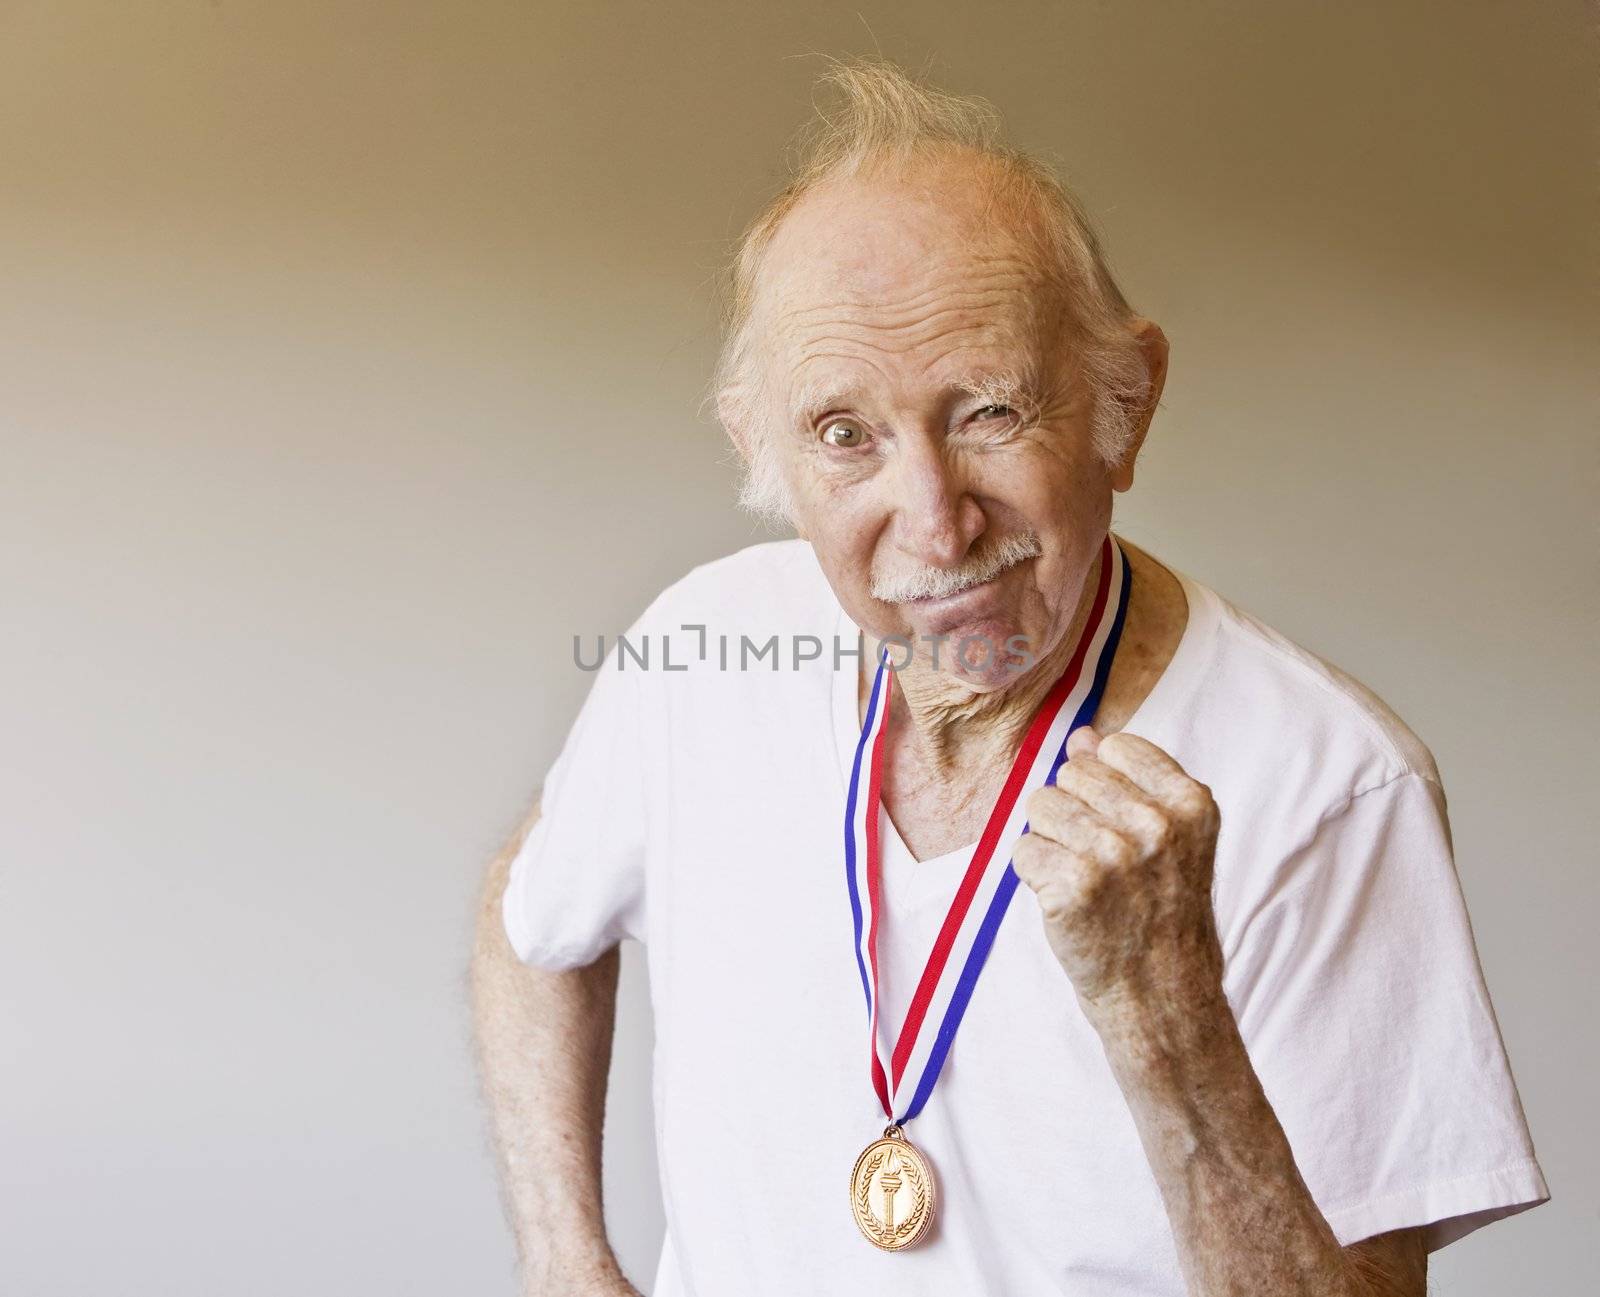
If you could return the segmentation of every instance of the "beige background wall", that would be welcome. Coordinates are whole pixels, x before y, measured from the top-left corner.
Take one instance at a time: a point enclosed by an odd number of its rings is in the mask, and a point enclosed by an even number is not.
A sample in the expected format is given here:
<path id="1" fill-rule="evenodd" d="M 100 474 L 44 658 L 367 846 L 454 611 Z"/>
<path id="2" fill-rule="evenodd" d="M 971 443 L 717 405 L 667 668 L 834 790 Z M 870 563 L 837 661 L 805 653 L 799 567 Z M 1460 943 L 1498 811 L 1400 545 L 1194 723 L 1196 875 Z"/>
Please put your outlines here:
<path id="1" fill-rule="evenodd" d="M 757 536 L 733 510 L 720 433 L 696 411 L 715 338 L 708 285 L 727 241 L 765 193 L 824 51 L 882 51 L 999 103 L 1021 143 L 1055 151 L 1101 221 L 1130 295 L 1173 339 L 1173 375 L 1136 490 L 1118 515 L 1125 534 L 1366 680 L 1431 744 L 1450 792 L 1458 859 L 1488 976 L 1555 1201 L 1436 1257 L 1439 1293 L 1578 1292 L 1595 1271 L 1600 1195 L 1595 1126 L 1594 562 L 1596 289 L 1594 13 L 1578 2 L 1180 3 L 687 5 L 527 3 L 26 3 L 0 2 L 0 859 L 0 1291 L 21 1294 L 508 1294 L 511 1264 L 468 1061 L 463 969 L 475 878 L 542 778 L 582 695 L 570 635 L 620 630 L 664 582 Z M 649 1278 L 660 1228 L 649 1130 L 647 1004 L 631 951 L 608 1154 L 614 1234 L 633 1273 Z"/>

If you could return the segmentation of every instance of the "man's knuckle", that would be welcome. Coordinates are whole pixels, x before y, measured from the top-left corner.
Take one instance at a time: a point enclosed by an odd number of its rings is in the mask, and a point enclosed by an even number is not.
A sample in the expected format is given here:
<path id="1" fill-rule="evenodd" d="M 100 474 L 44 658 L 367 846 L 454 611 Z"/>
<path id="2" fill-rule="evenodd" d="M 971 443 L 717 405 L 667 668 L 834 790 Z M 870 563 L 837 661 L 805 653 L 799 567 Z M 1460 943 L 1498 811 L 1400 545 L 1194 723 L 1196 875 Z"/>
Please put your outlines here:
<path id="1" fill-rule="evenodd" d="M 1129 817 L 1134 827 L 1148 840 L 1156 844 L 1164 842 L 1172 835 L 1174 826 L 1171 816 L 1161 808 L 1147 803 L 1137 803 L 1129 810 Z"/>
<path id="2" fill-rule="evenodd" d="M 1013 852 L 1012 864 L 1019 874 L 1028 877 L 1037 876 L 1047 869 L 1052 850 L 1052 843 L 1032 832 L 1022 835 Z"/>
<path id="3" fill-rule="evenodd" d="M 1209 788 L 1205 785 L 1191 780 L 1181 789 L 1176 799 L 1177 806 L 1188 819 L 1203 820 L 1215 813 L 1215 803 Z"/>
<path id="4" fill-rule="evenodd" d="M 1099 750 L 1113 755 L 1122 754 L 1129 754 L 1137 749 L 1137 743 L 1122 731 L 1118 731 L 1102 738 L 1098 746 Z"/>
<path id="5" fill-rule="evenodd" d="M 1120 833 L 1108 826 L 1100 825 L 1095 832 L 1096 857 L 1111 867 L 1123 867 L 1131 862 L 1135 854 L 1131 843 Z"/>
<path id="6" fill-rule="evenodd" d="M 1062 871 L 1062 885 L 1072 896 L 1080 908 L 1089 908 L 1102 896 L 1109 886 L 1114 873 L 1112 869 L 1097 861 L 1080 858 L 1074 861 L 1073 866 Z"/>
<path id="7" fill-rule="evenodd" d="M 1047 785 L 1039 788 L 1029 795 L 1025 806 L 1030 818 L 1049 819 L 1058 815 L 1068 796 L 1055 786 Z"/>

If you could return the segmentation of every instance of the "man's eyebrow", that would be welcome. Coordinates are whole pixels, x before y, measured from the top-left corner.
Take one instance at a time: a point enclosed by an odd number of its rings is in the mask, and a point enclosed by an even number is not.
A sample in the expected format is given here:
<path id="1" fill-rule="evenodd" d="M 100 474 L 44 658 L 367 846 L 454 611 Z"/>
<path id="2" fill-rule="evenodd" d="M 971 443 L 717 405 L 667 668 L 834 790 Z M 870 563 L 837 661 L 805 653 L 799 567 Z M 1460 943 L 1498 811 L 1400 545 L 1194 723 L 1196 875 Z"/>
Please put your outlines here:
<path id="1" fill-rule="evenodd" d="M 1012 370 L 987 371 L 953 380 L 951 386 L 991 404 L 1009 405 L 1018 403 L 1031 386 L 1031 380 L 1028 375 Z"/>
<path id="2" fill-rule="evenodd" d="M 791 411 L 797 427 L 806 427 L 818 416 L 860 394 L 865 386 L 857 381 L 842 381 L 826 376 L 820 376 L 802 382 L 795 389 L 791 398 Z"/>
<path id="3" fill-rule="evenodd" d="M 791 400 L 791 409 L 796 425 L 803 428 L 825 412 L 862 394 L 867 385 L 855 380 L 839 380 L 824 375 L 801 383 L 794 390 Z M 989 404 L 1015 404 L 1028 389 L 1028 376 L 1013 369 L 982 370 L 954 377 L 946 382 L 943 389 L 946 394 L 960 393 L 976 397 Z"/>

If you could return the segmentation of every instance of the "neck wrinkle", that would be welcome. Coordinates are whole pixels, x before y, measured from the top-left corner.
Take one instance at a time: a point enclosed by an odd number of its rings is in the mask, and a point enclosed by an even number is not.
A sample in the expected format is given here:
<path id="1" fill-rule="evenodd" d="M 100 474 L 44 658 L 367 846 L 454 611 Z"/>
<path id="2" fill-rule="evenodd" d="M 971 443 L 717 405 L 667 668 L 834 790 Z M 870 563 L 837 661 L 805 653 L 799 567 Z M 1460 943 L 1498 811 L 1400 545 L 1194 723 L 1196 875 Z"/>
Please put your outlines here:
<path id="1" fill-rule="evenodd" d="M 889 720 L 892 728 L 899 728 L 931 772 L 941 779 L 991 766 L 1009 767 L 1038 708 L 1069 662 L 1093 607 L 1096 568 L 1092 565 L 1071 624 L 1045 655 L 1012 683 L 990 692 L 977 692 L 946 673 L 932 669 L 919 658 L 896 676 Z"/>

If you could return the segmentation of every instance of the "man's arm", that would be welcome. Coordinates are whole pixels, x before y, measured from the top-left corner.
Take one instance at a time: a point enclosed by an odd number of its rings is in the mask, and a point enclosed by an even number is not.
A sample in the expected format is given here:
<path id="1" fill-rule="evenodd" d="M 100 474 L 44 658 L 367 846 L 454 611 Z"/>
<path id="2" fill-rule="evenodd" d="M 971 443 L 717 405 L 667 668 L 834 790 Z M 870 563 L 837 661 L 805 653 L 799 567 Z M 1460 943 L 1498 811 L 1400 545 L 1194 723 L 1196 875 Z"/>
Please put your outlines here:
<path id="1" fill-rule="evenodd" d="M 601 1136 L 612 1039 L 619 959 L 615 948 L 587 967 L 554 974 L 522 964 L 504 932 L 501 903 L 513 858 L 540 813 L 537 805 L 511 841 L 489 867 L 482 895 L 471 962 L 471 983 L 476 1046 L 483 1089 L 489 1103 L 506 1203 L 518 1248 L 525 1297 L 639 1297 L 623 1277 L 605 1235 L 601 1206 Z"/>
<path id="2" fill-rule="evenodd" d="M 1397 1230 L 1341 1248 L 1298 1171 L 1289 1143 L 1251 1065 L 1231 1011 L 1219 992 L 1209 1006 L 1200 999 L 1154 1005 L 1129 999 L 1104 1003 L 1095 1013 L 1108 1059 L 1131 1112 L 1165 1204 L 1190 1292 L 1198 1297 L 1260 1297 L 1294 1294 L 1298 1297 L 1424 1297 L 1427 1255 L 1421 1228 Z"/>
<path id="3" fill-rule="evenodd" d="M 1190 1297 L 1424 1297 L 1427 1253 L 1421 1229 L 1401 1229 L 1342 1248 L 1298 1171 L 1287 1137 L 1260 1084 L 1223 989 L 1223 960 L 1210 898 L 1219 813 L 1209 790 L 1189 777 L 1170 756 L 1146 739 L 1123 733 L 1102 738 L 1084 726 L 1068 738 L 1069 758 L 1054 786 L 1035 791 L 1028 803 L 1030 829 L 1012 857 L 1018 876 L 1038 894 L 1050 941 L 1099 1037 L 1135 1123 L 1167 1212 Z"/>

